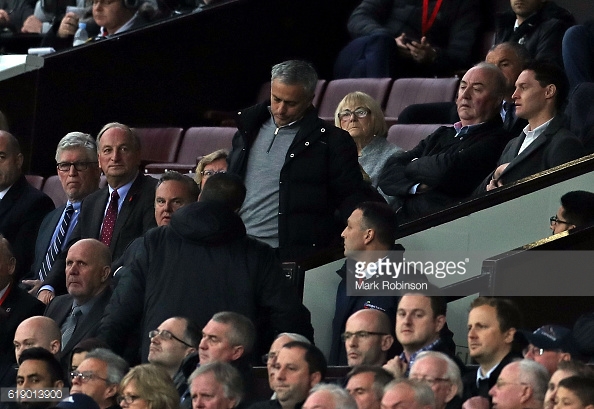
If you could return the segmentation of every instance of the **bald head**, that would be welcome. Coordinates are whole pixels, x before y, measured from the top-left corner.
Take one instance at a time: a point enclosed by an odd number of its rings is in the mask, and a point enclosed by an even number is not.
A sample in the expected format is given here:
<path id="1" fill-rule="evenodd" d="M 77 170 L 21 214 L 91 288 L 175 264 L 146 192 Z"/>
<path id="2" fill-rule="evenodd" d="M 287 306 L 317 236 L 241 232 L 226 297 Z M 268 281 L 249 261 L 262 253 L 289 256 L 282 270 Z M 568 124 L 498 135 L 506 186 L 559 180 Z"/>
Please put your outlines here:
<path id="1" fill-rule="evenodd" d="M 344 338 L 348 364 L 350 367 L 363 364 L 370 365 L 381 365 L 385 363 L 388 351 L 394 342 L 394 338 L 390 335 L 391 331 L 391 326 L 389 318 L 384 312 L 373 309 L 364 309 L 356 312 L 349 317 L 346 323 L 345 328 Z"/>
<path id="2" fill-rule="evenodd" d="M 84 239 L 77 242 L 70 247 L 66 260 L 66 285 L 68 293 L 70 293 L 80 306 L 99 294 L 109 285 L 111 257 L 109 249 L 106 245 L 95 239 Z"/>
<path id="3" fill-rule="evenodd" d="M 39 316 L 34 316 L 22 321 L 15 331 L 14 342 L 16 360 L 18 361 L 23 350 L 35 347 L 40 347 L 49 351 L 55 355 L 61 350 L 61 334 L 60 329 L 56 322 L 49 317 Z"/>

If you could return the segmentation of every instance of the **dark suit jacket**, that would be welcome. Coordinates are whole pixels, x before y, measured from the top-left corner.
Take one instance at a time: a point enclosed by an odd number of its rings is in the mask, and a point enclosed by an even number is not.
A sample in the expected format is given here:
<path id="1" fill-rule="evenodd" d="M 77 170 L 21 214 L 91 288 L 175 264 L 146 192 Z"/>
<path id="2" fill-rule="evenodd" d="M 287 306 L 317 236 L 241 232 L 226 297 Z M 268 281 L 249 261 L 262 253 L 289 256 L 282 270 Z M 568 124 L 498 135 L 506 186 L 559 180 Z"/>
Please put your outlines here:
<path id="1" fill-rule="evenodd" d="M 505 185 L 523 178 L 543 171 L 586 155 L 586 153 L 581 141 L 569 131 L 563 128 L 564 118 L 560 115 L 553 118 L 546 130 L 538 137 L 518 156 L 518 152 L 526 136 L 524 133 L 510 141 L 505 148 L 495 168 L 504 163 L 510 163 L 499 177 Z M 494 170 L 485 178 L 480 186 L 476 189 L 475 194 L 484 192 L 494 174 Z"/>
<path id="2" fill-rule="evenodd" d="M 66 206 L 66 204 L 55 209 L 46 215 L 41 223 L 35 244 L 35 257 L 31 268 L 26 277 L 28 279 L 39 279 L 38 274 L 41 268 L 43 261 L 44 260 L 54 232 L 64 210 Z"/>
<path id="3" fill-rule="evenodd" d="M 140 172 L 128 192 L 117 218 L 110 246 L 112 260 L 117 260 L 124 252 L 129 243 L 141 236 L 149 229 L 156 226 L 154 215 L 154 199 L 157 180 L 149 176 L 144 176 Z M 88 238 L 99 239 L 106 206 L 109 199 L 109 191 L 107 186 L 87 196 L 83 201 L 77 224 L 69 241 L 70 245 L 81 239 Z M 66 294 L 65 279 L 65 258 L 68 251 L 64 250 L 55 262 L 50 273 L 47 278 L 46 283 L 54 287 L 56 295 Z"/>
<path id="4" fill-rule="evenodd" d="M 463 386 L 463 402 L 475 396 L 483 396 L 491 401 L 491 397 L 487 394 L 480 394 L 476 382 L 476 378 L 479 367 L 476 369 L 471 370 L 462 376 Z M 488 379 L 488 387 L 487 392 L 494 386 L 503 368 L 512 361 L 522 357 L 513 352 L 508 353 L 491 373 Z"/>
<path id="5" fill-rule="evenodd" d="M 87 338 L 96 337 L 103 312 L 110 299 L 112 292 L 110 286 L 107 286 L 105 290 L 97 296 L 97 300 L 88 314 L 82 315 L 79 319 L 76 328 L 67 344 L 63 346 L 62 351 L 59 355 L 61 364 L 63 368 L 68 368 L 71 353 L 74 347 L 81 341 Z M 52 300 L 46 309 L 44 315 L 54 320 L 60 327 L 66 318 L 71 312 L 74 299 L 71 295 L 68 294 L 59 296 Z"/>
<path id="6" fill-rule="evenodd" d="M 17 263 L 13 281 L 18 282 L 29 270 L 34 257 L 34 251 L 35 239 L 41 223 L 45 215 L 55 208 L 54 203 L 48 196 L 28 184 L 25 178 L 23 174 L 9 190 L 0 202 L 0 232 L 12 245 Z"/>

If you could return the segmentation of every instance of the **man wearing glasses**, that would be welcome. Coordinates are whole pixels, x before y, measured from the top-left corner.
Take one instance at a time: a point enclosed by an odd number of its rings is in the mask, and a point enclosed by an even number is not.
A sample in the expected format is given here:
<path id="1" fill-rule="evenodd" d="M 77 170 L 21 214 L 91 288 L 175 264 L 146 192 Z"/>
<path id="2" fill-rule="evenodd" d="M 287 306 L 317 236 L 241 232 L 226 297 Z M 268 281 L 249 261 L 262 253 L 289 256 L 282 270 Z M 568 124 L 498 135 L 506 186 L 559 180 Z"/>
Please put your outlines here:
<path id="1" fill-rule="evenodd" d="M 567 361 L 577 358 L 579 353 L 577 347 L 570 329 L 556 325 L 544 325 L 533 332 L 522 330 L 518 332 L 528 341 L 529 345 L 523 350 L 523 355 L 525 359 L 532 360 L 542 365 L 548 370 L 551 376 L 557 370 L 558 364 L 562 361 Z"/>
<path id="2" fill-rule="evenodd" d="M 64 250 L 73 230 L 77 223 L 82 201 L 84 198 L 98 189 L 101 171 L 98 166 L 96 141 L 89 135 L 79 132 L 71 132 L 62 138 L 58 144 L 56 153 L 57 171 L 67 202 L 46 215 L 41 224 L 35 246 L 35 258 L 27 278 L 22 284 L 33 286 L 31 293 L 37 296 L 37 291 L 49 272 L 58 254 Z"/>
<path id="3" fill-rule="evenodd" d="M 149 332 L 150 344 L 148 358 L 148 362 L 161 367 L 173 378 L 186 358 L 197 351 L 197 347 L 200 340 L 200 330 L 194 323 L 183 317 L 174 317 L 164 321 L 157 329 Z"/>
<path id="4" fill-rule="evenodd" d="M 129 369 L 127 362 L 122 358 L 108 349 L 99 348 L 89 352 L 86 357 L 77 368 L 77 370 L 70 373 L 71 385 L 70 394 L 82 393 L 91 397 L 98 405 L 100 409 L 119 409 L 117 403 L 118 387 L 120 382 Z"/>
<path id="5" fill-rule="evenodd" d="M 342 336 L 346 348 L 348 366 L 353 367 L 359 365 L 367 365 L 380 366 L 387 362 L 387 354 L 394 342 L 394 338 L 391 334 L 390 325 L 390 320 L 385 312 L 373 309 L 362 309 L 350 316 L 346 324 L 346 329 Z"/>
<path id="6" fill-rule="evenodd" d="M 513 362 L 503 368 L 495 384 L 489 392 L 493 402 L 492 408 L 503 409 L 542 409 L 549 379 L 549 374 L 543 366 L 533 361 L 525 359 Z M 472 408 L 477 408 L 477 406 L 472 406 Z"/>
<path id="7" fill-rule="evenodd" d="M 560 200 L 561 204 L 555 216 L 550 217 L 550 226 L 553 235 L 561 232 L 570 230 L 574 228 L 590 225 L 594 223 L 594 193 L 583 191 L 570 191 L 562 196 Z"/>
<path id="8" fill-rule="evenodd" d="M 424 351 L 419 354 L 411 368 L 408 378 L 426 382 L 430 386 L 434 393 L 436 402 L 436 409 L 459 409 L 462 405 L 462 399 L 463 387 L 460 369 L 456 363 L 449 357 L 445 354 L 435 351 Z"/>

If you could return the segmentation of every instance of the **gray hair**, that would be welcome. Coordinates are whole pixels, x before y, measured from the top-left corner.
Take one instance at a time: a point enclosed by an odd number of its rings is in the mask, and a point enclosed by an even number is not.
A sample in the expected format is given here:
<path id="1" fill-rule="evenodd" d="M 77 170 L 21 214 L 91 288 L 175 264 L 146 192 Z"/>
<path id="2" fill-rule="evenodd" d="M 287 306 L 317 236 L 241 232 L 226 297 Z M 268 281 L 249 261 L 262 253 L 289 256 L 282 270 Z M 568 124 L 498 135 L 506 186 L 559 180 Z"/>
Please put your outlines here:
<path id="1" fill-rule="evenodd" d="M 128 135 L 132 144 L 132 146 L 135 150 L 140 151 L 141 147 L 141 143 L 140 138 L 137 133 L 131 128 L 121 123 L 116 122 L 112 122 L 103 126 L 101 130 L 100 130 L 96 139 L 97 146 L 100 146 L 100 140 L 104 133 L 108 130 L 114 128 L 118 128 L 126 132 Z"/>
<path id="2" fill-rule="evenodd" d="M 82 148 L 86 150 L 87 156 L 88 161 L 97 161 L 97 145 L 94 139 L 88 134 L 80 132 L 70 132 L 63 137 L 59 142 L 56 151 L 55 160 L 59 163 L 59 158 L 64 150 L 69 150 L 78 148 Z"/>
<path id="3" fill-rule="evenodd" d="M 93 358 L 105 362 L 107 366 L 107 382 L 110 384 L 119 384 L 129 370 L 129 364 L 121 357 L 110 350 L 105 348 L 96 348 L 88 353 L 85 358 L 86 359 Z"/>
<path id="4" fill-rule="evenodd" d="M 347 379 L 349 380 L 353 377 L 360 374 L 366 373 L 370 373 L 374 375 L 374 380 L 372 386 L 374 392 L 378 401 L 381 401 L 384 391 L 384 387 L 394 379 L 394 377 L 391 373 L 384 369 L 380 366 L 364 365 L 356 365 L 347 375 Z"/>
<path id="5" fill-rule="evenodd" d="M 244 350 L 244 355 L 248 354 L 252 351 L 256 337 L 256 331 L 254 325 L 250 319 L 243 315 L 235 312 L 223 311 L 224 312 L 219 312 L 213 315 L 212 320 L 216 322 L 229 325 L 229 330 L 227 334 L 229 342 L 233 346 L 243 346 Z"/>
<path id="6" fill-rule="evenodd" d="M 240 403 L 243 396 L 243 383 L 241 375 L 237 369 L 230 364 L 225 362 L 212 362 L 212 363 L 201 365 L 192 373 L 188 379 L 188 385 L 190 385 L 195 378 L 208 373 L 212 373 L 215 378 L 216 382 L 222 386 L 224 395 L 227 399 L 235 399 L 236 401 L 235 407 Z"/>
<path id="7" fill-rule="evenodd" d="M 412 368 L 418 362 L 424 358 L 434 357 L 443 361 L 446 362 L 447 366 L 445 377 L 447 379 L 453 384 L 457 387 L 457 395 L 462 397 L 463 391 L 463 383 L 461 377 L 461 373 L 460 369 L 456 363 L 448 356 L 442 352 L 434 351 L 423 351 L 417 355 L 414 362 Z"/>
<path id="8" fill-rule="evenodd" d="M 536 401 L 543 402 L 544 400 L 550 375 L 546 368 L 542 365 L 532 360 L 523 359 L 521 360 L 515 361 L 518 366 L 518 372 L 519 382 L 529 384 L 533 391 L 534 398 Z"/>
<path id="9" fill-rule="evenodd" d="M 492 93 L 497 97 L 503 99 L 506 93 L 507 89 L 506 79 L 502 72 L 496 65 L 482 61 L 477 64 L 472 68 L 477 68 L 484 69 L 489 71 L 493 74 L 492 78 L 493 82 L 491 85 L 492 87 Z"/>
<path id="10" fill-rule="evenodd" d="M 319 383 L 310 390 L 309 395 L 310 396 L 314 393 L 324 391 L 329 392 L 332 396 L 334 400 L 334 409 L 357 409 L 357 404 L 353 397 L 344 389 L 339 386 L 335 384 Z"/>
<path id="11" fill-rule="evenodd" d="M 317 84 L 318 79 L 318 75 L 314 67 L 308 62 L 300 60 L 289 60 L 273 66 L 271 72 L 271 81 L 277 79 L 284 84 L 291 85 L 302 85 L 307 94 L 313 98 Z"/>
<path id="12" fill-rule="evenodd" d="M 291 339 L 291 341 L 296 341 L 311 344 L 311 341 L 309 340 L 304 336 L 300 334 L 295 333 L 291 333 L 283 332 L 285 333 L 281 333 L 275 337 L 275 340 L 280 338 L 283 336 L 285 336 Z"/>
<path id="13" fill-rule="evenodd" d="M 408 386 L 413 389 L 415 401 L 421 406 L 429 406 L 433 408 L 436 408 L 435 396 L 432 389 L 428 383 L 411 379 L 405 378 L 399 378 L 389 383 L 384 389 L 384 394 L 393 388 L 400 384 L 404 384 Z"/>

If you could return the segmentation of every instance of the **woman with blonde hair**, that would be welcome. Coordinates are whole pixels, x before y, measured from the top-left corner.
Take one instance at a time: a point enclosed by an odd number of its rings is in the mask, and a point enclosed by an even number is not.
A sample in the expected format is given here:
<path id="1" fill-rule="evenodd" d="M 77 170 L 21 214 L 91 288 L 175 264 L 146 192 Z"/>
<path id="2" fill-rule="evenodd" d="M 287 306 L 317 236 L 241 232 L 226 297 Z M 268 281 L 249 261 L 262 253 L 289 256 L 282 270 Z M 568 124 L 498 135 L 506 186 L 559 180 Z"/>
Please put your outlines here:
<path id="1" fill-rule="evenodd" d="M 201 190 L 208 177 L 217 173 L 226 172 L 227 168 L 227 163 L 228 151 L 224 149 L 221 149 L 204 156 L 198 163 L 196 169 L 196 173 L 194 179 L 200 188 Z"/>
<path id="2" fill-rule="evenodd" d="M 171 378 L 165 370 L 152 364 L 143 364 L 132 368 L 124 377 L 120 383 L 118 402 L 122 408 L 143 409 L 179 409 L 179 404 L 180 398 Z"/>

